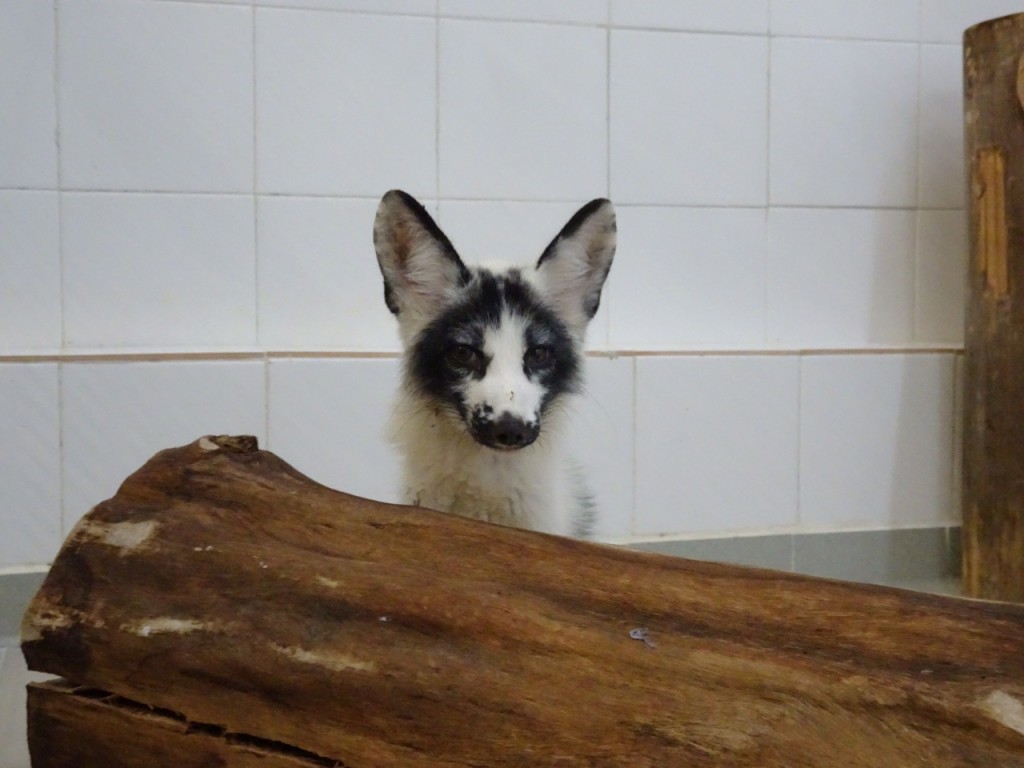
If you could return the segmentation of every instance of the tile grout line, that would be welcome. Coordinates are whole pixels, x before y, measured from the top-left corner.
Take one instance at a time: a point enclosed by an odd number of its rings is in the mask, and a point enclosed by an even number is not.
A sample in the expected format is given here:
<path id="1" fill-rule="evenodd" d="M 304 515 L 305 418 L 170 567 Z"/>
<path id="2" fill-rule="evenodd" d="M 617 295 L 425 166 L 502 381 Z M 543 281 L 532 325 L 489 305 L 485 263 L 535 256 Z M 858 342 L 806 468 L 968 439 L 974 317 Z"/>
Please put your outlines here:
<path id="1" fill-rule="evenodd" d="M 57 185 L 56 195 L 57 212 L 58 282 L 58 298 L 60 318 L 59 343 L 62 351 L 68 348 L 68 329 L 66 300 L 65 235 L 63 159 L 61 131 L 62 121 L 60 98 L 61 69 L 60 8 L 60 0 L 53 0 L 54 46 L 53 60 L 54 66 L 54 79 L 53 96 L 54 100 L 56 165 Z M 56 363 L 57 404 L 56 402 L 58 503 L 57 514 L 57 546 L 63 541 L 67 527 L 67 512 L 66 491 L 67 481 L 65 441 L 65 366 L 59 359 Z"/>
<path id="2" fill-rule="evenodd" d="M 258 71 L 258 33 L 259 15 L 257 7 L 253 4 L 251 12 L 251 25 L 252 125 L 252 202 L 253 224 L 253 278 L 254 340 L 258 346 L 261 338 L 261 319 L 260 238 L 259 161 L 260 157 L 258 146 L 259 128 Z M 270 385 L 269 356 L 265 351 L 260 358 L 262 362 L 263 404 L 263 438 L 266 448 L 270 443 Z"/>
<path id="3" fill-rule="evenodd" d="M 57 377 L 57 435 L 58 439 L 57 448 L 57 474 L 59 486 L 58 523 L 59 541 L 63 541 L 67 527 L 66 523 L 67 511 L 66 496 L 67 478 L 65 448 L 65 363 L 57 363 L 56 369 Z"/>
<path id="4" fill-rule="evenodd" d="M 774 40 L 772 33 L 772 4 L 774 0 L 768 2 L 766 88 L 765 189 L 764 226 L 762 240 L 761 262 L 763 270 L 762 274 L 761 339 L 763 344 L 767 344 L 769 337 L 769 323 L 768 319 L 769 303 L 769 270 L 771 266 L 770 252 L 769 248 L 771 240 L 770 234 L 772 202 L 771 195 L 771 168 L 772 152 L 771 148 L 772 126 L 772 111 L 771 107 L 772 97 L 772 67 Z"/>
<path id="5" fill-rule="evenodd" d="M 920 213 L 922 160 L 922 114 L 923 70 L 923 47 L 920 41 L 921 34 L 921 0 L 918 0 L 918 29 L 915 116 L 914 191 L 914 214 L 912 274 L 911 279 L 912 287 L 911 302 L 911 321 L 910 330 L 912 339 L 917 340 L 921 335 L 920 318 L 920 287 L 922 218 Z"/>
<path id="6" fill-rule="evenodd" d="M 257 32 L 257 10 L 254 4 L 251 10 L 251 64 L 252 86 L 252 193 L 253 233 L 253 285 L 254 291 L 253 300 L 255 341 L 258 345 L 261 336 L 260 265 L 259 187 L 258 125 Z"/>
<path id="7" fill-rule="evenodd" d="M 270 357 L 265 355 L 263 359 L 263 379 L 264 401 L 264 442 L 266 450 L 272 450 L 271 441 L 271 361 Z"/>
<path id="8" fill-rule="evenodd" d="M 612 0 L 607 0 L 606 9 L 605 50 L 605 96 L 606 100 L 605 121 L 605 131 L 606 145 L 605 150 L 606 172 L 606 195 L 608 199 L 612 199 L 612 130 L 611 126 L 612 116 L 612 90 L 611 81 L 612 59 L 612 28 L 611 24 L 612 10 Z"/>
<path id="9" fill-rule="evenodd" d="M 62 350 L 67 347 L 67 326 L 65 301 L 64 226 L 63 196 L 64 186 L 62 167 L 60 89 L 61 68 L 60 59 L 59 0 L 53 0 L 54 42 L 54 51 L 53 55 L 54 75 L 53 93 L 55 122 L 53 139 L 55 144 L 56 160 L 57 234 L 59 282 L 58 287 L 58 299 L 60 316 L 59 343 Z"/>
<path id="10" fill-rule="evenodd" d="M 797 369 L 797 421 L 796 428 L 797 446 L 795 466 L 796 474 L 796 526 L 802 525 L 803 509 L 802 477 L 803 463 L 803 433 L 804 409 L 804 373 L 805 359 L 802 355 L 798 358 Z M 795 535 L 790 536 L 790 548 L 791 570 L 796 573 L 797 565 L 797 543 Z"/>
<path id="11" fill-rule="evenodd" d="M 379 200 L 379 195 L 338 194 L 307 192 L 300 193 L 227 190 L 210 191 L 202 190 L 135 188 L 51 187 L 6 186 L 0 185 L 0 192 L 59 192 L 84 195 L 136 196 L 248 198 L 254 196 L 262 198 L 278 198 L 304 200 L 328 200 L 358 202 Z M 641 208 L 695 210 L 767 210 L 850 211 L 952 212 L 965 213 L 964 206 L 935 206 L 839 204 L 789 203 L 747 203 L 725 204 L 715 203 L 618 200 L 615 205 L 619 208 Z M 466 196 L 446 196 L 444 202 L 492 204 L 497 203 L 520 204 L 579 204 L 579 198 L 545 198 Z"/>
<path id="12" fill-rule="evenodd" d="M 156 350 L 104 351 L 0 352 L 0 363 L 103 363 L 136 362 L 231 361 L 273 359 L 352 359 L 357 360 L 398 359 L 402 354 L 398 351 L 375 350 L 318 349 L 184 350 L 166 351 Z M 954 345 L 922 345 L 916 346 L 829 348 L 764 348 L 652 349 L 592 349 L 585 352 L 588 358 L 727 357 L 792 357 L 922 355 L 944 355 L 963 356 L 963 347 Z"/>
<path id="13" fill-rule="evenodd" d="M 638 461 L 638 426 L 637 422 L 639 393 L 638 388 L 638 361 L 634 358 L 631 362 L 632 392 L 631 405 L 631 472 L 632 476 L 631 489 L 630 518 L 629 530 L 631 536 L 637 536 Z"/>
<path id="14" fill-rule="evenodd" d="M 435 155 L 434 159 L 435 171 L 435 203 L 438 216 L 440 212 L 442 190 L 442 127 L 442 91 L 443 87 L 442 70 L 442 22 L 443 18 L 441 6 L 442 0 L 434 0 L 434 35 L 435 39 L 434 62 L 435 70 L 434 74 L 435 84 Z"/>
<path id="15" fill-rule="evenodd" d="M 605 11 L 606 15 L 605 38 L 605 142 L 605 159 L 606 167 L 605 182 L 606 186 L 605 195 L 607 199 L 612 200 L 612 130 L 611 126 L 612 106 L 611 72 L 612 68 L 612 30 L 611 26 L 612 12 L 612 0 L 607 0 Z M 611 346 L 614 311 L 611 291 L 606 291 L 605 301 L 607 305 L 602 332 L 605 344 Z"/>

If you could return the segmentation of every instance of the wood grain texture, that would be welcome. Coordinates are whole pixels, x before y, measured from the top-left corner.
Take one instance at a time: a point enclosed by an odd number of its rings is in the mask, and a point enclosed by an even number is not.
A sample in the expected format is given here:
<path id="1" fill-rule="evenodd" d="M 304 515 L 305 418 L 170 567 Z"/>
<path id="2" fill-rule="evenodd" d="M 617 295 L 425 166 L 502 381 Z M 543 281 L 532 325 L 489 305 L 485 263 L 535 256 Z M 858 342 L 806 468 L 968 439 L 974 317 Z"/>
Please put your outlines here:
<path id="1" fill-rule="evenodd" d="M 111 696 L 98 696 L 96 691 L 77 692 L 75 686 L 57 682 L 31 683 L 28 687 L 28 711 L 32 728 L 29 733 L 33 768 L 145 768 L 204 766 L 226 768 L 329 768 L 336 763 L 301 755 L 284 745 L 276 745 L 196 726 L 173 713 L 155 710 Z"/>
<path id="2" fill-rule="evenodd" d="M 972 602 L 629 551 L 496 526 L 420 509 L 372 502 L 321 487 L 248 439 L 207 439 L 160 453 L 124 482 L 115 497 L 93 509 L 70 535 L 23 622 L 23 649 L 29 666 L 218 728 L 284 744 L 348 767 L 431 766 L 882 766 L 1024 766 L 1024 608 Z M 647 628 L 655 648 L 630 637 L 631 629 Z M 45 708 L 37 708 L 29 731 L 40 728 Z"/>
<path id="3" fill-rule="evenodd" d="M 967 286 L 964 375 L 963 492 L 964 589 L 969 596 L 1024 602 L 1024 342 L 1024 183 L 1024 114 L 1019 97 L 1021 53 L 1024 49 L 1024 13 L 979 24 L 967 30 L 964 41 L 965 105 L 965 145 L 970 181 L 969 243 L 972 251 Z"/>

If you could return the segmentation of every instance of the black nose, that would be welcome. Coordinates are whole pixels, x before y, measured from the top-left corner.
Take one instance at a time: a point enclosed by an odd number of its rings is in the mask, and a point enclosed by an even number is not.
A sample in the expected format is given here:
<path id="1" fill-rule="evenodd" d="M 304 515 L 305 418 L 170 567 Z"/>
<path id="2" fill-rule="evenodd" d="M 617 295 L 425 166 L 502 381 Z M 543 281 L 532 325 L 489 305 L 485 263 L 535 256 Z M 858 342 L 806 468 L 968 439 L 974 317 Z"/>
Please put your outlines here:
<path id="1" fill-rule="evenodd" d="M 513 416 L 507 414 L 488 424 L 484 431 L 485 442 L 493 447 L 507 449 L 519 449 L 529 445 L 535 441 L 539 432 L 539 425 L 527 423 Z"/>

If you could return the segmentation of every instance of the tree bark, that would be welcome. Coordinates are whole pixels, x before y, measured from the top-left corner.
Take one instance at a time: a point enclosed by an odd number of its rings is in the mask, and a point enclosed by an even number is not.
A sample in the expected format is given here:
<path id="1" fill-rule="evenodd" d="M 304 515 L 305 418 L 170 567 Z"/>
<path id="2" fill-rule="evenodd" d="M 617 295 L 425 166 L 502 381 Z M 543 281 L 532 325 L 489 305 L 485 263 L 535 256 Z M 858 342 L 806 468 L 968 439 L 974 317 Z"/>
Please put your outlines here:
<path id="1" fill-rule="evenodd" d="M 231 745 L 263 749 L 265 766 L 336 765 L 357 768 L 400 766 L 728 766 L 732 768 L 1024 766 L 1024 607 L 972 602 L 642 553 L 506 528 L 425 510 L 368 501 L 319 486 L 247 438 L 203 438 L 191 445 L 161 452 L 125 481 L 115 496 L 89 513 L 70 535 L 23 621 L 23 649 L 30 668 L 66 677 L 69 684 L 32 688 L 29 733 L 35 768 L 221 765 L 248 768 L 253 757 L 232 752 Z M 135 758 L 153 745 L 149 763 Z"/>
<path id="2" fill-rule="evenodd" d="M 967 295 L 964 371 L 963 529 L 965 594 L 977 597 L 1024 602 L 1024 293 L 1024 68 L 1024 13 L 979 24 L 967 30 L 964 40 L 965 104 L 965 144 L 970 190 L 969 240 L 971 254 Z"/>

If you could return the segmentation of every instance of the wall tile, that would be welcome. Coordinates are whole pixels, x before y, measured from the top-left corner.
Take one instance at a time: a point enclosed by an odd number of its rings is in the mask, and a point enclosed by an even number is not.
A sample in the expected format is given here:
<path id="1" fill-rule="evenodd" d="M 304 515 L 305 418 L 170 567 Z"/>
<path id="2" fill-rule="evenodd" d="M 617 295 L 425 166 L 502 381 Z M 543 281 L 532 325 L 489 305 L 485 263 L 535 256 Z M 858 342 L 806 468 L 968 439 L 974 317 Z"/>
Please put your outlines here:
<path id="1" fill-rule="evenodd" d="M 916 150 L 918 82 L 918 47 L 912 44 L 782 38 L 772 41 L 771 85 L 770 200 L 775 205 L 914 207 L 916 203 Z"/>
<path id="2" fill-rule="evenodd" d="M 915 216 L 913 211 L 816 209 L 772 209 L 769 216 L 766 323 L 769 343 L 793 347 L 861 347 L 867 345 L 909 343 L 913 336 Z"/>
<path id="3" fill-rule="evenodd" d="M 823 528 L 886 527 L 953 523 L 959 513 L 951 505 L 954 378 L 954 356 L 950 354 L 823 356 L 805 357 L 801 369 L 800 520 L 802 526 Z"/>
<path id="4" fill-rule="evenodd" d="M 378 196 L 398 185 L 417 195 L 433 195 L 436 191 L 435 151 L 436 101 L 435 51 L 436 23 L 433 19 L 266 9 L 257 9 L 256 42 L 258 187 L 261 192 L 276 193 Z"/>
<path id="5" fill-rule="evenodd" d="M 58 201 L 56 192 L 0 191 L 0 350 L 57 349 L 61 343 L 60 266 Z"/>
<path id="6" fill-rule="evenodd" d="M 963 92 L 963 68 L 961 47 L 953 45 L 921 45 L 921 60 L 918 201 L 922 208 L 964 208 L 966 188 L 964 163 Z"/>
<path id="7" fill-rule="evenodd" d="M 547 22 L 569 22 L 589 24 L 606 24 L 608 17 L 608 0 L 562 0 L 556 4 L 546 0 L 518 0 L 514 4 L 501 0 L 439 0 L 439 11 L 442 16 L 451 16 L 477 18 L 525 20 Z"/>
<path id="8" fill-rule="evenodd" d="M 61 169 L 64 187 L 81 189 L 240 192 L 253 189 L 252 14 L 246 8 L 188 3 L 144 3 L 133 0 L 79 0 L 60 4 L 59 22 L 60 58 Z"/>
<path id="9" fill-rule="evenodd" d="M 918 235 L 916 272 L 915 340 L 928 343 L 950 343 L 959 345 L 963 344 L 968 262 L 967 221 L 964 211 L 936 211 L 920 210 L 918 214 Z"/>
<path id="10" fill-rule="evenodd" d="M 97 503 L 112 496 L 122 482 L 160 450 L 186 444 L 206 434 L 252 434 L 265 444 L 265 370 L 263 361 L 113 362 L 77 362 L 63 364 L 63 414 L 62 443 L 64 470 L 64 534 Z"/>
<path id="11" fill-rule="evenodd" d="M 479 264 L 499 268 L 510 265 L 535 264 L 546 247 L 586 200 L 581 199 L 573 202 L 459 201 L 441 201 L 439 208 L 439 222 L 466 264 Z M 598 312 L 589 325 L 587 336 L 587 349 L 608 349 L 608 288 L 606 287 Z"/>
<path id="12" fill-rule="evenodd" d="M 61 498 L 60 494 L 58 370 L 56 364 L 30 364 L 0 363 L 0 422 L 3 426 L 0 442 L 0 465 L 3 473 L 0 494 L 0 566 L 47 563 L 55 555 L 61 541 L 60 516 Z"/>
<path id="13" fill-rule="evenodd" d="M 612 358 L 592 357 L 587 360 L 584 390 L 570 407 L 568 444 L 571 458 L 580 464 L 597 505 L 597 518 L 593 538 L 600 540 L 615 540 L 630 536 L 633 520 L 634 465 L 634 358 Z"/>
<path id="14" fill-rule="evenodd" d="M 771 30 L 773 35 L 790 35 L 829 38 L 853 38 L 879 40 L 900 40 L 916 42 L 920 33 L 919 0 L 863 0 L 853 4 L 845 0 L 773 0 L 771 6 Z"/>
<path id="15" fill-rule="evenodd" d="M 391 502 L 400 501 L 400 457 L 386 439 L 385 431 L 398 383 L 399 363 L 397 359 L 271 360 L 269 378 L 269 448 L 298 469 L 323 484 L 356 495 Z"/>
<path id="16" fill-rule="evenodd" d="M 476 264 L 490 264 L 495 266 L 533 264 L 538 260 L 543 251 L 577 210 L 592 198 L 564 202 L 444 200 L 439 203 L 439 223 L 465 262 Z"/>
<path id="17" fill-rule="evenodd" d="M 768 50 L 765 38 L 614 30 L 611 37 L 610 124 L 611 194 L 618 203 L 724 205 L 762 205 L 766 202 Z M 655 73 L 675 73 L 667 81 Z M 699 71 L 699 78 L 686 75 Z"/>
<path id="18" fill-rule="evenodd" d="M 921 0 L 922 31 L 921 40 L 928 42 L 961 43 L 965 29 L 980 22 L 1024 11 L 1024 5 L 1018 0 L 944 0 Z"/>
<path id="19" fill-rule="evenodd" d="M 440 24 L 440 126 L 439 151 L 441 196 L 551 200 L 586 200 L 607 193 L 606 33 L 603 29 L 569 26 L 444 20 Z"/>
<path id="20" fill-rule="evenodd" d="M 66 345 L 77 348 L 117 347 L 204 348 L 255 344 L 255 287 L 253 201 L 245 197 L 71 193 L 62 196 Z"/>
<path id="21" fill-rule="evenodd" d="M 794 525 L 797 519 L 798 359 L 790 356 L 696 356 L 688 357 L 646 357 L 637 359 L 636 536 L 671 533 L 716 533 Z"/>
<path id="22" fill-rule="evenodd" d="M 672 29 L 684 31 L 700 31 L 763 34 L 768 33 L 769 0 L 721 0 L 711 3 L 700 0 L 611 0 L 611 21 L 614 26 Z"/>
<path id="23" fill-rule="evenodd" d="M 56 105 L 54 96 L 55 70 L 55 32 L 53 4 L 30 0 L 5 0 L 0 6 L 0 70 L 6 74 L 0 81 L 0 114 L 9 117 L 0 121 L 0 187 L 55 188 L 57 183 Z M 18 119 L 8 119 L 15 114 Z"/>
<path id="24" fill-rule="evenodd" d="M 377 202 L 373 200 L 342 200 L 315 198 L 261 197 L 258 206 L 258 273 L 260 345 L 268 349 L 339 348 L 358 350 L 397 350 L 399 346 L 396 321 L 383 302 L 382 281 L 372 242 L 372 229 Z"/>
<path id="25" fill-rule="evenodd" d="M 608 291 L 611 308 L 611 347 L 619 349 L 681 349 L 695 347 L 760 347 L 764 339 L 765 249 L 766 217 L 763 209 L 670 208 L 620 207 L 618 262 Z"/>

